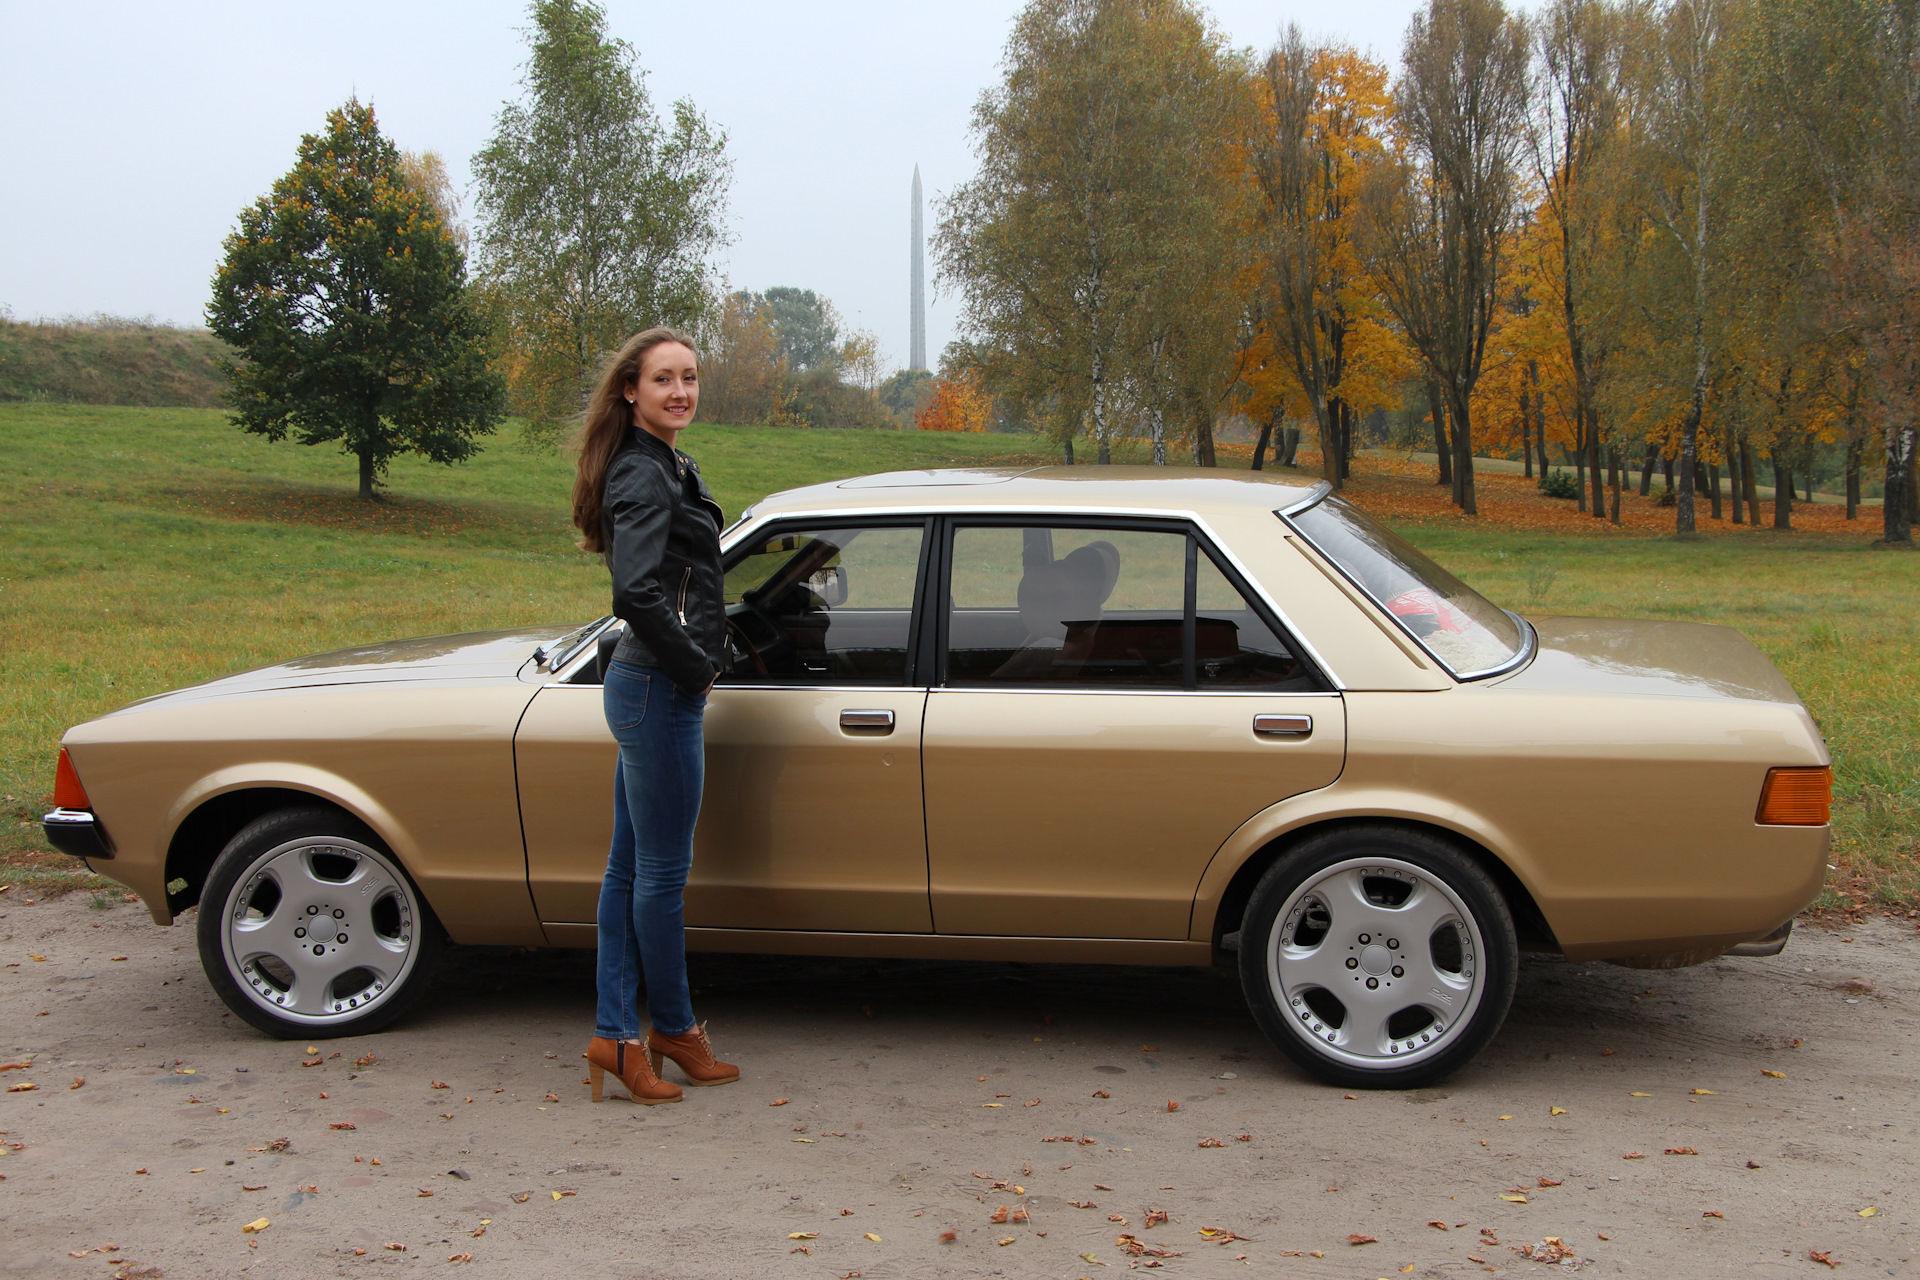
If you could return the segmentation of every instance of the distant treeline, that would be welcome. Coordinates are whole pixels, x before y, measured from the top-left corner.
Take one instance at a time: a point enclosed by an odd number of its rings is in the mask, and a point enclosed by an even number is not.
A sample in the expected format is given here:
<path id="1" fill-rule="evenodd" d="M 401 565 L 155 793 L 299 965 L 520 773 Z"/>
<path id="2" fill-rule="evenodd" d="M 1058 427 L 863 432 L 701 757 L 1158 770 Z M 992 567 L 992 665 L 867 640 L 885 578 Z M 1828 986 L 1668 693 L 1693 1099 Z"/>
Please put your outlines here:
<path id="1" fill-rule="evenodd" d="M 203 329 L 182 328 L 153 321 L 100 315 L 84 318 L 23 322 L 0 319 L 0 403 L 29 401 L 159 407 L 220 407 L 224 381 L 217 362 L 228 353 L 224 345 Z"/>

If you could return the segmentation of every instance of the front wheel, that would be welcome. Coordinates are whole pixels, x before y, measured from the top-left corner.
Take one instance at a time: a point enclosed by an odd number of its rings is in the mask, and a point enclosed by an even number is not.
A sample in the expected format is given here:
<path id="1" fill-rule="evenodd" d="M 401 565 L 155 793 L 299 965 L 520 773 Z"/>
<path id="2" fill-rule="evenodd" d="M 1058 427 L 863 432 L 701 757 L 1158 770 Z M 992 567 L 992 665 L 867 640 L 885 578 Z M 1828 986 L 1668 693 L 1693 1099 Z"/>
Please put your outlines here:
<path id="1" fill-rule="evenodd" d="M 339 811 L 315 807 L 284 810 L 256 819 L 233 838 L 216 860 L 202 891 L 196 941 L 210 983 L 230 1009 L 258 1029 L 280 1038 L 326 1038 L 376 1031 L 400 1015 L 428 984 L 441 947 L 440 925 L 400 865 L 363 825 Z"/>
<path id="2" fill-rule="evenodd" d="M 1496 1034 L 1510 1006 L 1517 976 L 1518 948 L 1510 913 L 1489 876 L 1448 843 L 1421 833 L 1385 827 L 1348 828 L 1309 839 L 1274 863 L 1254 890 L 1242 924 L 1239 965 L 1243 989 L 1256 1020 L 1275 1045 L 1320 1080 L 1343 1087 L 1414 1088 L 1441 1078 L 1473 1058 Z"/>

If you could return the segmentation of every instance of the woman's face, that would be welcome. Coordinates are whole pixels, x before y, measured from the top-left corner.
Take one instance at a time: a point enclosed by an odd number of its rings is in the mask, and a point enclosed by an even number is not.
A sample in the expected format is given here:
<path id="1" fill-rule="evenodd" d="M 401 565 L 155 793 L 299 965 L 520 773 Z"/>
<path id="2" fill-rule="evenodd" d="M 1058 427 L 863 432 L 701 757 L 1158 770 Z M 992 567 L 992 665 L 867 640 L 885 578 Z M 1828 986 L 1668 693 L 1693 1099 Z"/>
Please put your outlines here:
<path id="1" fill-rule="evenodd" d="M 666 342 L 653 347 L 644 355 L 640 376 L 630 388 L 634 403 L 636 424 L 672 443 L 679 431 L 692 422 L 698 399 L 697 357 L 682 343 Z"/>

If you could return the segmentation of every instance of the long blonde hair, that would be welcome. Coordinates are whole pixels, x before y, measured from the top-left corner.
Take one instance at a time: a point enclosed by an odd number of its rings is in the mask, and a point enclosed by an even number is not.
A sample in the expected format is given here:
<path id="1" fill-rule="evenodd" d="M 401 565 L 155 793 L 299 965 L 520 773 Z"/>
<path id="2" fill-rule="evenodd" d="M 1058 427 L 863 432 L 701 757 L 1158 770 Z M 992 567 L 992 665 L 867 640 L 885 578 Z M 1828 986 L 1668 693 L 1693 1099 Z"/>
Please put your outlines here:
<path id="1" fill-rule="evenodd" d="M 582 426 L 574 444 L 579 456 L 572 498 L 572 520 L 582 535 L 579 545 L 584 550 L 598 554 L 607 550 L 602 525 L 605 473 L 633 420 L 633 406 L 626 400 L 626 388 L 639 380 L 646 354 L 657 346 L 674 342 L 686 346 L 698 362 L 698 352 L 691 337 L 679 330 L 657 325 L 629 338 L 603 365 L 584 414 Z"/>

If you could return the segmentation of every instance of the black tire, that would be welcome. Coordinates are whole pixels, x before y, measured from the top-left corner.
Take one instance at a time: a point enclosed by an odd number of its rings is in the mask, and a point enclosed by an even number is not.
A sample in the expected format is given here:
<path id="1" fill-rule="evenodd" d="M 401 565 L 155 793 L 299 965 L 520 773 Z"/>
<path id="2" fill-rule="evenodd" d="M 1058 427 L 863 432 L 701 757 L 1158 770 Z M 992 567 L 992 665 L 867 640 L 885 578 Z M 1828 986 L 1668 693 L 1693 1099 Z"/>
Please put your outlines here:
<path id="1" fill-rule="evenodd" d="M 246 825 L 215 860 L 201 894 L 196 938 L 204 970 L 215 991 L 233 1012 L 264 1033 L 283 1039 L 322 1039 L 378 1031 L 400 1016 L 430 983 L 443 943 L 442 927 L 397 859 L 363 823 L 335 809 L 315 806 L 278 810 Z"/>
<path id="2" fill-rule="evenodd" d="M 1339 1087 L 1403 1089 L 1428 1085 L 1470 1061 L 1497 1033 L 1512 1002 L 1519 950 L 1510 912 L 1492 878 L 1456 847 L 1439 837 L 1401 827 L 1348 827 L 1306 839 L 1267 870 L 1254 891 L 1242 922 L 1238 955 L 1243 992 L 1261 1029 L 1275 1045 L 1316 1078 Z"/>

